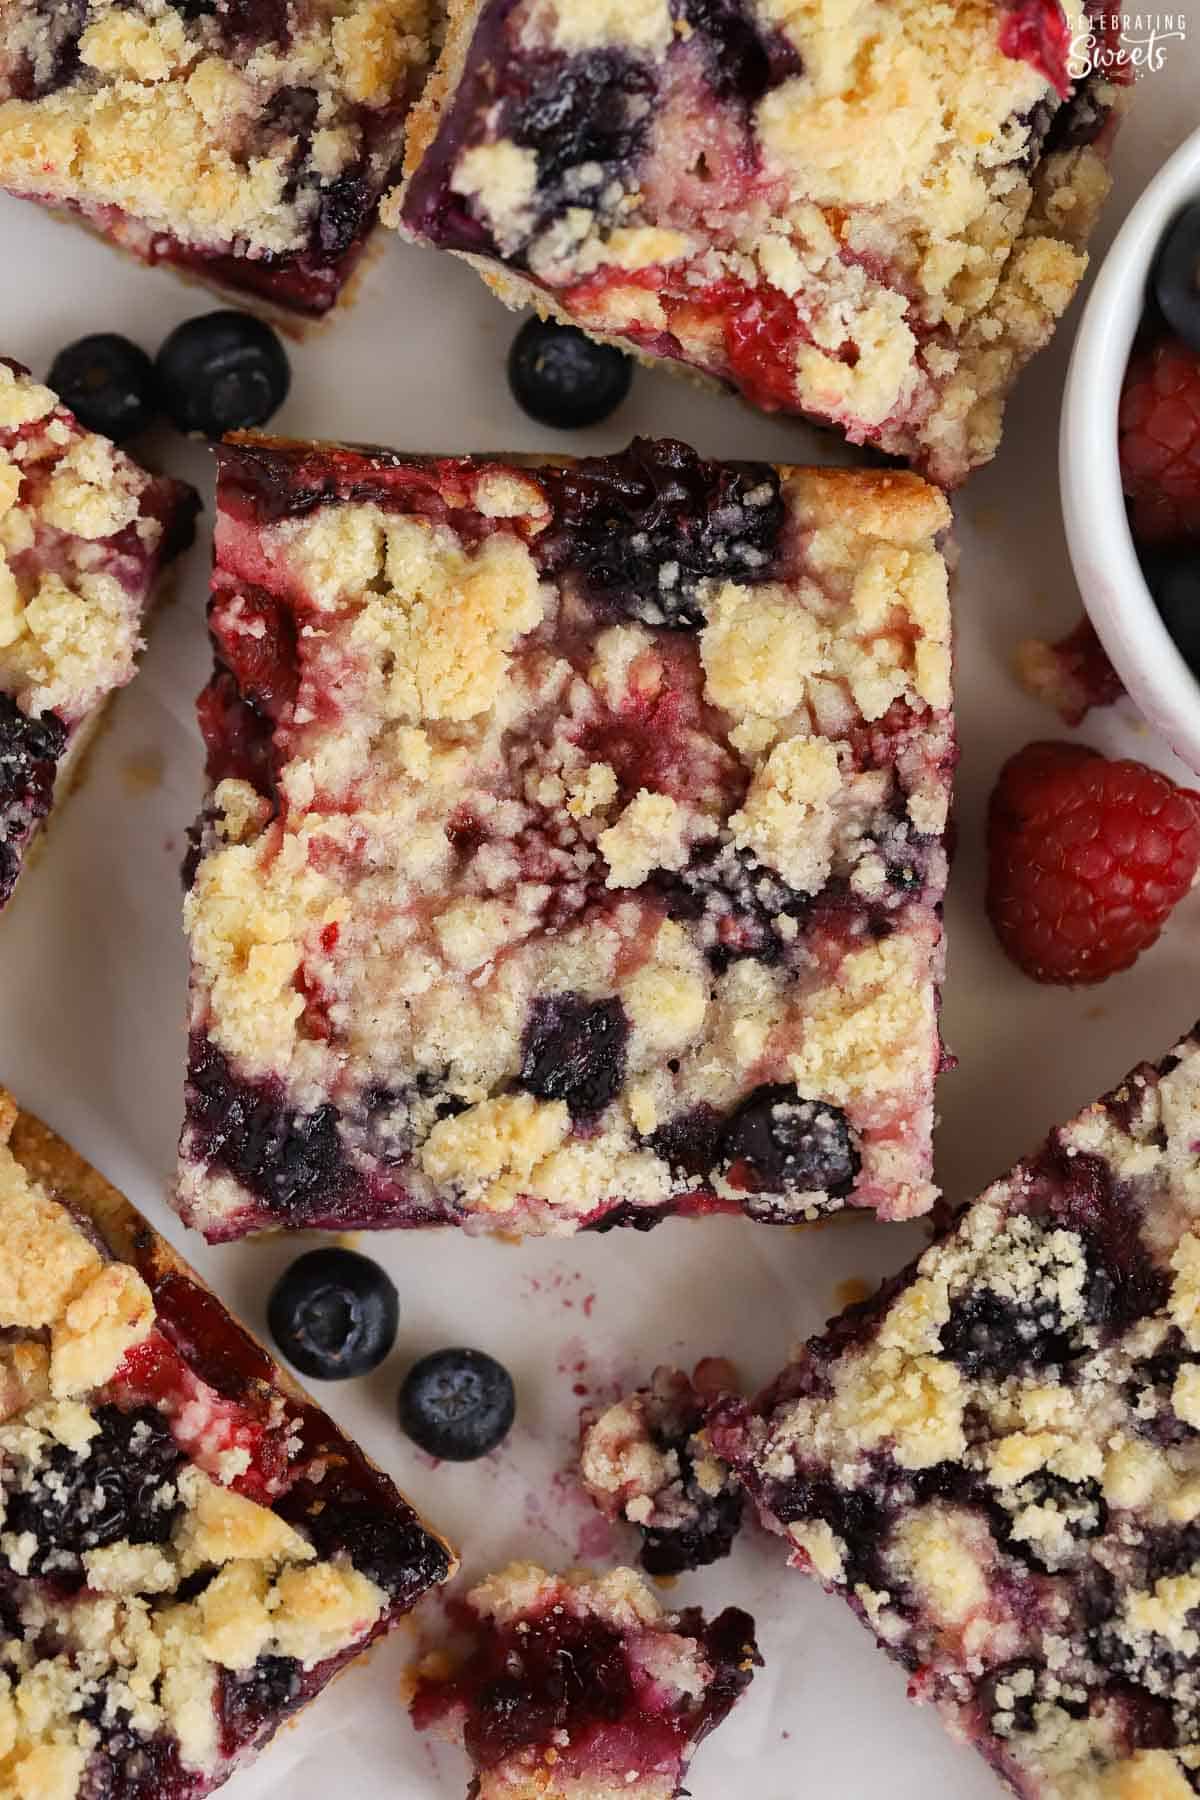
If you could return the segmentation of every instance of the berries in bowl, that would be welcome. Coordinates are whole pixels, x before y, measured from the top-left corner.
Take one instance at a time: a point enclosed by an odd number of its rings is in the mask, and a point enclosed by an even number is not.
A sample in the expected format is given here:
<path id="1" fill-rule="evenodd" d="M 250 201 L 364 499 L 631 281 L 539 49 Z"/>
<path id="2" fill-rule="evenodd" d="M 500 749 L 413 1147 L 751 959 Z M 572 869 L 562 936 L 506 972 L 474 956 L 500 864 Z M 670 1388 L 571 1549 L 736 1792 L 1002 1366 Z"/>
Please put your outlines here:
<path id="1" fill-rule="evenodd" d="M 1122 683 L 1142 712 L 1191 768 L 1200 770 L 1200 631 L 1188 596 L 1200 593 L 1200 285 L 1200 138 L 1198 131 L 1165 164 L 1134 206 L 1098 274 L 1075 345 L 1064 401 L 1060 453 L 1061 488 L 1071 559 L 1091 622 Z"/>

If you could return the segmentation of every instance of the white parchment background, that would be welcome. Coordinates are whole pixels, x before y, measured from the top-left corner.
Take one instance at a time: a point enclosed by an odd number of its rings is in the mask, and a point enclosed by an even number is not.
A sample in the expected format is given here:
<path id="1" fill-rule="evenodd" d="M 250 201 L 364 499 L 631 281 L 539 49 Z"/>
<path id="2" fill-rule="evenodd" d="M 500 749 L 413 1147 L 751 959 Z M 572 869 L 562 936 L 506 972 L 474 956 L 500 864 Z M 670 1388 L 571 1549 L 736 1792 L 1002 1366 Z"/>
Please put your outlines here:
<path id="1" fill-rule="evenodd" d="M 724 1352 L 756 1383 L 837 1306 L 839 1283 L 896 1268 L 917 1242 L 914 1231 L 853 1223 L 802 1235 L 714 1220 L 517 1248 L 434 1233 L 368 1243 L 400 1288 L 402 1319 L 396 1352 L 371 1379 L 317 1390 L 322 1400 L 461 1546 L 469 1575 L 519 1553 L 561 1563 L 619 1552 L 566 1478 L 580 1387 L 599 1399 L 661 1359 Z M 192 702 L 208 671 L 203 615 L 207 553 L 202 528 L 177 601 L 158 618 L 140 676 L 118 702 L 84 780 L 0 926 L 0 1077 L 118 1183 L 257 1329 L 266 1294 L 295 1247 L 281 1242 L 209 1252 L 181 1230 L 164 1201 L 180 1114 L 185 960 L 179 927 L 179 863 L 202 788 Z M 1068 626 L 1078 606 L 1060 529 L 1055 426 L 1074 313 L 1054 346 L 1024 378 L 998 462 L 975 478 L 957 506 L 962 557 L 956 592 L 962 758 L 958 794 L 960 845 L 948 909 L 951 960 L 944 1018 L 961 1066 L 941 1083 L 940 1180 L 955 1197 L 974 1190 L 1139 1058 L 1160 1053 L 1200 1012 L 1200 895 L 1181 907 L 1164 941 L 1131 972 L 1090 993 L 1039 990 L 1002 960 L 981 912 L 982 817 L 999 761 L 1033 735 L 1056 735 L 1055 723 L 1019 691 L 1006 671 L 1018 638 Z M 926 1799 L 932 1793 L 984 1800 L 998 1792 L 991 1776 L 904 1698 L 904 1682 L 838 1604 L 785 1569 L 779 1546 L 754 1537 L 714 1570 L 678 1585 L 673 1601 L 738 1602 L 756 1612 L 767 1667 L 730 1723 L 700 1753 L 690 1785 L 697 1800 Z M 555 440 L 525 419 L 509 399 L 502 364 L 515 324 L 464 265 L 390 243 L 368 274 L 354 310 L 292 352 L 295 385 L 277 428 L 434 451 L 548 448 Z M 229 1790 L 231 1800 L 453 1799 L 465 1790 L 465 1759 L 417 1740 L 397 1697 L 415 1626 L 346 1677 Z M 57 347 L 88 330 L 123 329 L 152 351 L 175 323 L 214 304 L 165 272 L 145 272 L 20 202 L 0 200 L 0 349 L 44 374 Z M 433 1468 L 394 1425 L 394 1396 L 406 1365 L 429 1348 L 469 1341 L 503 1358 L 518 1380 L 519 1423 L 502 1451 L 478 1466 Z M 834 441 L 642 371 L 615 420 L 575 440 L 583 450 L 616 449 L 635 431 L 680 435 L 708 454 L 830 461 Z M 1172 44 L 1165 69 L 1147 79 L 1117 152 L 1117 195 L 1100 237 L 1101 249 L 1148 177 L 1200 117 L 1200 19 L 1188 45 Z M 1172 765 L 1126 705 L 1090 722 L 1084 735 L 1097 746 Z M 151 446 L 160 463 L 212 492 L 206 452 L 163 433 Z"/>

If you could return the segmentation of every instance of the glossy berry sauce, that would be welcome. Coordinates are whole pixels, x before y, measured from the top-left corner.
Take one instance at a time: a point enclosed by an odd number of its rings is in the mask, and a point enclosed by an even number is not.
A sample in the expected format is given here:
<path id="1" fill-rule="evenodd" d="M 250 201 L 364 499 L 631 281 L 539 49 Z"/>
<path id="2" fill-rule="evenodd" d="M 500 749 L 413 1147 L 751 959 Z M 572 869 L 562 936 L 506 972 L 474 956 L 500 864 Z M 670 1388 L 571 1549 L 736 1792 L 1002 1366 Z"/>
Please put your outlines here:
<path id="1" fill-rule="evenodd" d="M 423 1731 L 450 1717 L 461 1717 L 465 1747 L 478 1769 L 495 1769 L 519 1751 L 555 1749 L 555 1764 L 561 1774 L 627 1784 L 631 1770 L 644 1777 L 665 1773 L 681 1774 L 695 1745 L 726 1716 L 757 1663 L 752 1622 L 745 1613 L 729 1608 L 709 1625 L 696 1610 L 680 1614 L 673 1630 L 695 1640 L 714 1673 L 700 1700 L 674 1698 L 639 1668 L 624 1634 L 606 1620 L 549 1601 L 543 1611 L 523 1614 L 511 1624 L 480 1626 L 465 1606 L 458 1609 L 459 1622 L 477 1638 L 473 1652 L 459 1672 L 445 1681 L 422 1681 L 412 1705 L 413 1723 Z"/>

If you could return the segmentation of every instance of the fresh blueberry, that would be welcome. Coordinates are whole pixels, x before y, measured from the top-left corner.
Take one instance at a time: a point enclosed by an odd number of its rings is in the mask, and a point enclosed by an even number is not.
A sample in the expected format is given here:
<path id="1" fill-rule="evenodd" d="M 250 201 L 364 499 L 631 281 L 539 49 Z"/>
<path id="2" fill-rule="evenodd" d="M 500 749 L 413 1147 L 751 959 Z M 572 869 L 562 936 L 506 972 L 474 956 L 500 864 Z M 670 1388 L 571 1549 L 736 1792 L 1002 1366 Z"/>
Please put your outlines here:
<path id="1" fill-rule="evenodd" d="M 1166 558 L 1146 568 L 1146 577 L 1165 625 L 1180 654 L 1194 672 L 1200 674 L 1200 556 L 1194 553 L 1184 557 Z"/>
<path id="2" fill-rule="evenodd" d="M 1161 246 L 1152 276 L 1152 292 L 1165 319 L 1173 332 L 1192 348 L 1200 352 L 1200 203 L 1184 211 L 1173 224 Z"/>
<path id="3" fill-rule="evenodd" d="M 164 408 L 179 430 L 216 439 L 230 431 L 258 426 L 267 421 L 283 403 L 290 388 L 290 367 L 278 335 L 260 319 L 234 311 L 218 311 L 186 321 L 170 334 L 159 350 L 155 366 Z"/>
<path id="4" fill-rule="evenodd" d="M 118 333 L 101 333 L 85 336 L 62 349 L 54 359 L 47 381 L 84 427 L 120 443 L 146 428 L 155 414 L 157 401 L 153 363 L 140 347 Z"/>
<path id="5" fill-rule="evenodd" d="M 632 374 L 631 360 L 613 346 L 597 343 L 577 329 L 532 318 L 523 325 L 514 340 L 508 359 L 508 378 L 515 400 L 537 422 L 557 429 L 576 429 L 596 424 L 614 411 L 628 393 Z"/>
<path id="6" fill-rule="evenodd" d="M 515 1391 L 511 1376 L 498 1362 L 484 1353 L 468 1348 L 450 1348 L 431 1354 L 412 1366 L 400 1391 L 400 1421 L 404 1430 L 427 1454 L 449 1461 L 472 1461 L 487 1454 L 505 1438 L 515 1418 Z"/>
<path id="7" fill-rule="evenodd" d="M 575 1120 L 596 1115 L 613 1099 L 623 1083 L 629 1025 L 621 1002 L 616 998 L 592 1002 L 572 992 L 534 1000 L 522 1047 L 522 1061 L 516 1084 L 541 1099 L 565 1102 Z"/>
<path id="8" fill-rule="evenodd" d="M 306 1253 L 293 1262 L 277 1283 L 268 1302 L 268 1320 L 272 1335 L 291 1363 L 308 1377 L 335 1380 L 366 1374 L 378 1365 L 393 1347 L 398 1326 L 399 1306 L 396 1288 L 384 1270 L 373 1259 L 344 1248 L 322 1248 Z"/>
<path id="9" fill-rule="evenodd" d="M 831 1198 L 842 1198 L 851 1191 L 861 1164 L 846 1115 L 840 1109 L 802 1097 L 795 1088 L 785 1084 L 767 1084 L 752 1091 L 726 1124 L 720 1147 L 720 1165 L 734 1186 L 750 1195 L 767 1194 L 791 1195 L 825 1192 Z"/>

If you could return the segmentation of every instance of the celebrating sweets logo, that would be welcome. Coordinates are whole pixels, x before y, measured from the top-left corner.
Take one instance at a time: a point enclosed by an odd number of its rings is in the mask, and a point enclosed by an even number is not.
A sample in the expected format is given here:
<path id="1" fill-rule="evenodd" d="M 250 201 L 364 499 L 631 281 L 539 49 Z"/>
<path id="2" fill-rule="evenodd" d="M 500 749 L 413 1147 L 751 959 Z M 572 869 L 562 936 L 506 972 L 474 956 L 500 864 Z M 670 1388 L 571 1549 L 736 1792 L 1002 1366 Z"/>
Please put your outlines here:
<path id="1" fill-rule="evenodd" d="M 1127 81 L 1140 72 L 1158 72 L 1164 65 L 1168 44 L 1184 42 L 1186 35 L 1186 16 L 1181 13 L 1100 13 L 1087 16 L 1082 29 L 1073 36 L 1067 67 L 1071 79 L 1077 81 L 1091 74 L 1110 75 L 1115 79 Z"/>

